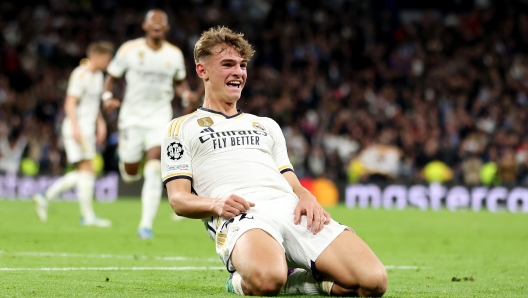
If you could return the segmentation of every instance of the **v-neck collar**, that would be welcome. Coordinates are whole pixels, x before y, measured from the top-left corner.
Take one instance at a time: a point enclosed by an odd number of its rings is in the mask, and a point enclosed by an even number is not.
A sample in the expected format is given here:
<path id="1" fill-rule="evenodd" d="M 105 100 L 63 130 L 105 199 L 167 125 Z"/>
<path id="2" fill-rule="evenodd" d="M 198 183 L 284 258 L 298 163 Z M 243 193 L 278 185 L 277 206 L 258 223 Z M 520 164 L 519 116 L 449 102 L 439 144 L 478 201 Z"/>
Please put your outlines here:
<path id="1" fill-rule="evenodd" d="M 231 116 L 227 116 L 226 114 L 220 112 L 205 108 L 201 106 L 197 109 L 204 111 L 212 113 L 223 116 L 224 117 L 227 119 L 235 118 L 235 117 L 239 116 L 244 113 L 239 109 L 237 109 L 237 111 L 238 113 Z"/>

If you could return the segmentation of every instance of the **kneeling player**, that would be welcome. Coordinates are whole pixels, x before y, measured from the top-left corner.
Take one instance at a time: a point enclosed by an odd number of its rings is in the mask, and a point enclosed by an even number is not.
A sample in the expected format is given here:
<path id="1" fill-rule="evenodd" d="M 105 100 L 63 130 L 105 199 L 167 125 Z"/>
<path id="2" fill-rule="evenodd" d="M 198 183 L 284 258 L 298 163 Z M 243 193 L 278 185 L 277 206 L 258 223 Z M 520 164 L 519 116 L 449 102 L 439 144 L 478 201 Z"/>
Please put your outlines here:
<path id="1" fill-rule="evenodd" d="M 282 291 L 286 293 L 373 296 L 382 296 L 388 287 L 385 268 L 368 246 L 349 228 L 331 220 L 330 216 L 318 203 L 313 195 L 301 186 L 288 159 L 285 140 L 277 123 L 271 119 L 243 113 L 235 108 L 247 78 L 246 66 L 254 51 L 242 35 L 223 27 L 205 31 L 195 46 L 194 53 L 197 74 L 203 79 L 205 87 L 204 105 L 195 112 L 174 120 L 167 126 L 162 151 L 163 180 L 167 188 L 170 203 L 177 214 L 188 217 L 203 219 L 209 234 L 216 243 L 216 250 L 232 275 L 226 283 L 226 290 L 241 295 L 277 295 Z M 292 272 L 287 268 L 301 268 Z"/>

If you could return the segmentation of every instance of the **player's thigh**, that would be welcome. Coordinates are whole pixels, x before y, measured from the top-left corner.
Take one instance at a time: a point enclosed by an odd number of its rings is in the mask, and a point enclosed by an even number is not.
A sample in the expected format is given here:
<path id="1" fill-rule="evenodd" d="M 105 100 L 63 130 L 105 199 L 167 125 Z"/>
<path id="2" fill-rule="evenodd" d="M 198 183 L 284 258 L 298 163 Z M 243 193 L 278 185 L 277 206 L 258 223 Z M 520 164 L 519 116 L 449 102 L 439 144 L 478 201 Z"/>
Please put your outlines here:
<path id="1" fill-rule="evenodd" d="M 126 128 L 124 129 L 120 129 L 119 134 L 118 153 L 120 161 L 124 162 L 126 168 L 126 164 L 139 164 L 143 157 L 144 151 L 144 145 L 147 132 L 145 129 L 137 128 Z"/>
<path id="2" fill-rule="evenodd" d="M 236 243 L 231 254 L 231 261 L 234 267 L 241 276 L 244 281 L 255 284 L 264 281 L 277 282 L 282 283 L 286 281 L 287 273 L 287 267 L 285 255 L 283 248 L 276 239 L 262 229 L 251 229 L 242 234 Z"/>
<path id="3" fill-rule="evenodd" d="M 148 160 L 157 159 L 161 159 L 161 146 L 162 140 L 165 135 L 165 125 L 162 126 L 154 127 L 148 129 L 145 137 L 145 141 L 144 146 L 146 153 L 146 159 Z"/>
<path id="4" fill-rule="evenodd" d="M 72 136 L 68 135 L 63 135 L 63 141 L 66 153 L 67 159 L 69 163 L 74 164 L 78 163 L 84 160 L 90 160 L 94 158 L 96 154 L 95 141 L 91 142 L 91 139 L 85 136 L 82 142 L 78 143 Z"/>
<path id="5" fill-rule="evenodd" d="M 384 266 L 367 244 L 358 236 L 349 230 L 345 230 L 327 246 L 315 261 L 316 270 L 322 275 L 331 277 L 337 284 L 346 288 L 362 287 L 368 289 L 375 289 L 381 287 L 386 287 L 387 278 Z"/>

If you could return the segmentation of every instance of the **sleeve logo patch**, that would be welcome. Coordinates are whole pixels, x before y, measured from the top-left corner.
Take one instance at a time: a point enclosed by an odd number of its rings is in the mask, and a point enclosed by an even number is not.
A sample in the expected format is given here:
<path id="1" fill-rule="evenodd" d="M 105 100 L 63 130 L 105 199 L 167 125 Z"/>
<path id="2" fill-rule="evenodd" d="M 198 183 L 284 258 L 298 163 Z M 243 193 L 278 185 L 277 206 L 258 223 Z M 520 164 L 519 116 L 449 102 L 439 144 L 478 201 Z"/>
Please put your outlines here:
<path id="1" fill-rule="evenodd" d="M 181 159 L 184 153 L 183 147 L 181 144 L 181 143 L 176 142 L 172 142 L 167 148 L 167 154 L 168 158 L 174 161 L 174 160 L 178 160 Z"/>
<path id="2" fill-rule="evenodd" d="M 167 171 L 188 171 L 189 169 L 189 165 L 187 164 L 182 164 L 178 165 L 171 165 L 167 166 Z"/>

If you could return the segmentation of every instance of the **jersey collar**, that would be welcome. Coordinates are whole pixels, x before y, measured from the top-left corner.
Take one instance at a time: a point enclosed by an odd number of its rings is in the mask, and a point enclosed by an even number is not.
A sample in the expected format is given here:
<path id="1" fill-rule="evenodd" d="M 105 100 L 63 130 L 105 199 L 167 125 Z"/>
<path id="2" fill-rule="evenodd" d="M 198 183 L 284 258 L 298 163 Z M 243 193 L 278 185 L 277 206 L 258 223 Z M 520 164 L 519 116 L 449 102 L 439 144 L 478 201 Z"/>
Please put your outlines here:
<path id="1" fill-rule="evenodd" d="M 200 110 L 212 113 L 223 116 L 224 117 L 227 119 L 235 118 L 235 117 L 239 116 L 244 113 L 239 109 L 237 109 L 237 114 L 230 116 L 228 116 L 223 113 L 209 109 L 205 108 L 201 106 L 197 109 Z"/>

